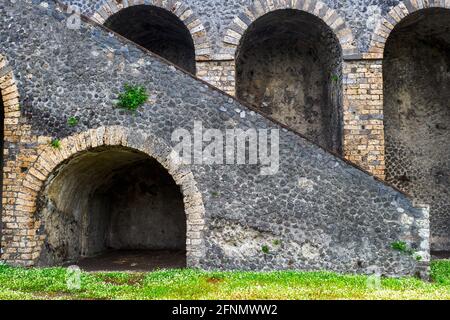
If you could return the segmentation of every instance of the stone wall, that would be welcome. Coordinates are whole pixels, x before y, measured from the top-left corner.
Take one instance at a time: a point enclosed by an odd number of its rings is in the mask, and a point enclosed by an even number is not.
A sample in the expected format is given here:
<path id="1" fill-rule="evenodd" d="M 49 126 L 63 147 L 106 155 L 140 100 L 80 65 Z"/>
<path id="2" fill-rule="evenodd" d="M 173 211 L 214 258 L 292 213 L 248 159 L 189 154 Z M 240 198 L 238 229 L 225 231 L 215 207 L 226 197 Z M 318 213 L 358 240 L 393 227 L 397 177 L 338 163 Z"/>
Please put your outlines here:
<path id="1" fill-rule="evenodd" d="M 410 16 L 395 28 L 386 46 L 385 59 L 385 103 L 384 108 L 386 139 L 386 179 L 402 190 L 412 195 L 421 202 L 431 204 L 432 249 L 437 251 L 450 249 L 450 246 L 450 134 L 450 10 L 430 9 L 426 14 L 419 12 Z"/>
<path id="2" fill-rule="evenodd" d="M 259 91 L 268 91 L 268 97 L 273 97 L 287 86 L 294 88 L 300 86 L 308 93 L 311 88 L 307 88 L 305 80 L 298 82 L 294 75 L 293 81 L 287 81 L 286 77 L 263 90 L 265 81 L 250 80 L 248 76 L 241 75 L 244 79 L 236 79 L 235 58 L 238 63 L 238 68 L 246 68 L 241 56 L 235 54 L 239 45 L 249 47 L 241 38 L 247 30 L 255 29 L 254 24 L 258 18 L 275 10 L 288 9 L 298 14 L 299 26 L 289 26 L 283 19 L 273 22 L 273 27 L 288 32 L 293 28 L 298 30 L 305 29 L 318 32 L 323 39 L 324 48 L 314 41 L 308 40 L 307 32 L 300 32 L 284 41 L 279 33 L 266 41 L 277 47 L 275 41 L 283 42 L 282 46 L 288 51 L 296 47 L 295 43 L 300 40 L 311 44 L 307 55 L 316 52 L 313 56 L 317 56 L 319 51 L 321 57 L 315 63 L 303 61 L 305 67 L 316 67 L 316 72 L 301 70 L 297 61 L 293 61 L 297 70 L 290 73 L 315 74 L 319 76 L 310 87 L 316 88 L 315 93 L 305 94 L 292 93 L 287 96 L 278 94 L 277 99 L 261 110 L 328 149 L 342 154 L 343 139 L 341 74 L 342 52 L 345 57 L 359 56 L 350 22 L 345 20 L 346 14 L 354 12 L 347 5 L 339 2 L 301 1 L 236 1 L 227 5 L 210 1 L 199 3 L 195 1 L 115 1 L 64 1 L 80 7 L 81 11 L 99 23 L 108 25 L 108 21 L 133 8 L 148 7 L 141 4 L 149 4 L 159 9 L 174 13 L 191 33 L 195 46 L 198 76 L 227 93 L 233 95 L 237 92 L 239 97 L 261 108 L 259 99 L 246 99 L 244 92 L 250 90 L 252 86 L 261 87 Z M 278 64 L 251 56 L 247 74 L 256 71 L 261 73 L 260 78 L 267 78 L 271 75 L 270 69 L 281 70 Z M 351 160 L 380 177 L 384 175 L 363 157 L 353 156 Z M 175 60 L 160 50 L 152 50 L 171 60 Z M 195 69 L 187 67 L 183 63 L 182 67 L 193 73 Z M 356 9 L 367 10 L 363 5 L 358 4 Z M 149 24 L 145 18 L 140 25 Z M 265 43 L 260 35 L 256 35 L 261 42 Z M 255 50 L 259 52 L 264 48 L 260 46 Z M 314 40 L 318 34 L 308 37 Z M 257 60 L 261 62 L 260 66 L 255 66 Z M 282 61 L 283 68 L 289 67 Z M 356 140 L 349 137 L 354 145 Z M 377 5 L 371 5 L 372 11 Z M 296 46 L 305 48 L 305 44 Z M 309 22 L 308 26 L 300 25 Z M 207 14 L 205 8 L 210 10 Z M 364 124 L 358 123 L 360 127 Z"/>
<path id="3" fill-rule="evenodd" d="M 433 236 L 434 248 L 441 250 L 448 249 L 449 245 L 436 244 L 448 241 L 448 205 L 446 192 L 437 191 L 438 195 L 425 196 L 425 189 L 442 190 L 442 181 L 449 174 L 445 163 L 440 162 L 430 175 L 437 176 L 436 188 L 430 188 L 428 183 L 419 183 L 417 179 L 414 186 L 406 185 L 392 175 L 403 176 L 392 172 L 394 166 L 406 166 L 392 163 L 404 149 L 389 145 L 392 134 L 387 134 L 385 142 L 384 122 L 394 122 L 384 116 L 382 68 L 385 44 L 393 28 L 410 14 L 419 11 L 426 11 L 430 8 L 450 8 L 450 3 L 445 0 L 418 0 L 392 1 L 378 0 L 356 1 L 328 0 L 319 1 L 313 0 L 235 0 L 231 1 L 199 0 L 183 0 L 183 7 L 175 6 L 178 16 L 184 19 L 188 16 L 204 29 L 204 41 L 197 51 L 204 51 L 205 46 L 209 49 L 207 58 L 203 57 L 197 58 L 198 62 L 203 59 L 199 76 L 215 86 L 232 95 L 236 92 L 236 79 L 238 96 L 248 102 L 244 95 L 239 95 L 239 73 L 234 72 L 233 61 L 237 59 L 236 50 L 242 44 L 244 36 L 262 17 L 280 9 L 292 9 L 308 13 L 324 21 L 339 39 L 345 63 L 344 76 L 344 106 L 331 113 L 336 119 L 342 121 L 338 125 L 323 123 L 326 128 L 333 127 L 335 140 L 331 143 L 318 136 L 315 131 L 320 130 L 316 123 L 307 128 L 298 119 L 304 116 L 311 120 L 302 108 L 296 116 L 292 106 L 304 105 L 300 95 L 292 95 L 289 90 L 277 90 L 268 82 L 260 82 L 261 90 L 283 92 L 287 93 L 288 99 L 283 94 L 273 108 L 266 108 L 265 113 L 273 117 L 328 149 L 340 153 L 342 148 L 345 157 L 381 179 L 385 179 L 388 173 L 388 180 L 421 202 L 427 202 L 442 213 L 432 214 L 432 217 L 443 216 L 433 223 L 433 229 L 440 230 Z M 66 0 L 67 3 L 77 3 L 87 15 L 97 17 L 99 12 L 108 14 L 128 5 L 134 5 L 144 3 L 140 0 L 121 2 L 110 0 L 90 1 Z M 442 154 L 448 149 L 446 144 L 428 143 L 428 147 L 435 146 L 428 154 Z M 149 1 L 145 3 L 164 7 L 170 11 L 175 1 Z M 265 60 L 254 70 L 277 68 Z M 278 34 L 269 41 L 273 45 L 282 38 Z M 385 158 L 385 145 L 390 153 L 391 160 Z M 252 81 L 245 82 L 243 87 L 252 87 Z M 423 168 L 418 171 L 427 172 L 432 169 Z M 304 85 L 297 83 L 297 87 L 304 89 Z M 396 155 L 392 155 L 391 149 L 396 149 Z M 416 157 L 403 155 L 409 160 Z M 268 75 L 264 74 L 260 78 L 268 79 Z M 277 27 L 282 28 L 284 23 L 278 23 Z M 421 55 L 416 55 L 415 60 L 421 59 Z M 439 96 L 445 100 L 441 90 Z M 343 129 L 341 136 L 337 128 Z M 282 85 L 288 80 L 285 76 Z M 253 72 L 251 67 L 249 73 Z"/>
<path id="4" fill-rule="evenodd" d="M 346 272 L 368 273 L 375 265 L 382 273 L 392 275 L 412 274 L 423 271 L 429 261 L 428 214 L 425 208 L 415 207 L 408 197 L 357 168 L 207 84 L 180 70 L 148 52 L 94 24 L 83 22 L 77 30 L 67 28 L 67 15 L 50 1 L 38 4 L 23 1 L 0 3 L 0 36 L 3 53 L 12 68 L 3 79 L 2 96 L 5 108 L 21 106 L 20 111 L 5 112 L 5 124 L 12 123 L 18 127 L 13 131 L 5 130 L 5 153 L 3 213 L 2 260 L 13 264 L 36 265 L 44 247 L 48 220 L 43 217 L 37 201 L 61 164 L 85 152 L 102 146 L 131 148 L 157 160 L 169 173 L 182 192 L 186 217 L 186 244 L 188 265 L 206 268 L 266 270 L 281 269 L 324 269 Z M 267 176 L 260 175 L 261 165 L 180 165 L 171 138 L 173 131 L 181 127 L 192 132 L 194 121 L 202 120 L 203 128 L 279 130 L 279 173 Z M 118 94 L 126 82 L 144 85 L 150 93 L 150 100 L 134 114 L 114 107 Z M 422 258 L 422 262 L 392 249 L 391 243 L 405 240 Z M 62 142 L 59 148 L 49 147 L 49 142 L 57 137 Z M 77 116 L 78 124 L 71 127 L 66 120 Z M 11 86 L 13 94 L 9 97 L 3 89 Z"/>
<path id="5" fill-rule="evenodd" d="M 359 50 L 363 52 L 367 50 L 370 44 L 371 37 L 379 19 L 400 3 L 400 0 L 324 0 L 320 1 L 298 0 L 274 0 L 270 1 L 248 0 L 231 0 L 227 1 L 207 0 L 184 0 L 181 2 L 191 9 L 200 18 L 208 33 L 214 48 L 214 53 L 219 54 L 223 39 L 229 26 L 236 17 L 252 4 L 258 5 L 267 3 L 276 5 L 277 3 L 282 6 L 306 3 L 307 6 L 321 2 L 331 9 L 335 10 L 338 14 L 346 20 L 353 31 Z M 129 0 L 125 1 L 105 0 L 64 0 L 64 2 L 78 5 L 86 15 L 91 15 L 103 5 L 110 2 L 113 8 L 113 2 L 144 3 L 144 0 Z M 418 1 L 413 0 L 412 2 L 423 3 L 445 3 L 445 1 L 438 0 Z M 167 1 L 153 0 L 146 3 L 161 3 Z"/>

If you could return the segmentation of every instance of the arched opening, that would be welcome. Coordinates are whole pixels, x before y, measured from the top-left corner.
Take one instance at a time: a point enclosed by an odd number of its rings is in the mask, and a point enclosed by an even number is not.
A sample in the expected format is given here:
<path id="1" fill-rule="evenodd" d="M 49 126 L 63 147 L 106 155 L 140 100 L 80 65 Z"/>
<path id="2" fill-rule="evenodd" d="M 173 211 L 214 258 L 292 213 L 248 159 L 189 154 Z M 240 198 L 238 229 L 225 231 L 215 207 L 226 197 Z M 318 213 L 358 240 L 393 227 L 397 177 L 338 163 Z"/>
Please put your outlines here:
<path id="1" fill-rule="evenodd" d="M 248 28 L 242 39 L 236 55 L 236 92 L 238 98 L 253 104 L 269 115 L 302 134 L 325 148 L 339 152 L 341 151 L 342 57 L 340 44 L 334 33 L 323 21 L 311 14 L 293 9 L 272 11 L 258 19 Z"/>
<path id="2" fill-rule="evenodd" d="M 435 8 L 415 12 L 395 26 L 386 44 L 384 64 L 384 118 L 386 149 L 386 179 L 424 204 L 430 204 L 431 242 L 432 251 L 450 251 L 450 73 L 450 10 Z"/>
<path id="3" fill-rule="evenodd" d="M 104 25 L 110 29 L 153 52 L 163 57 L 178 66 L 193 74 L 196 74 L 195 51 L 194 43 L 190 32 L 184 24 L 176 15 L 164 9 L 150 5 L 138 5 L 123 9 L 117 13 L 108 18 Z"/>
<path id="4" fill-rule="evenodd" d="M 156 161 L 144 153 L 121 147 L 100 147 L 80 154 L 66 161 L 57 168 L 48 179 L 39 196 L 37 212 L 42 223 L 39 232 L 44 239 L 44 243 L 38 264 L 47 266 L 74 262 L 88 269 L 113 270 L 119 269 L 136 270 L 150 270 L 156 268 L 184 267 L 186 263 L 186 218 L 181 191 L 167 171 Z"/>

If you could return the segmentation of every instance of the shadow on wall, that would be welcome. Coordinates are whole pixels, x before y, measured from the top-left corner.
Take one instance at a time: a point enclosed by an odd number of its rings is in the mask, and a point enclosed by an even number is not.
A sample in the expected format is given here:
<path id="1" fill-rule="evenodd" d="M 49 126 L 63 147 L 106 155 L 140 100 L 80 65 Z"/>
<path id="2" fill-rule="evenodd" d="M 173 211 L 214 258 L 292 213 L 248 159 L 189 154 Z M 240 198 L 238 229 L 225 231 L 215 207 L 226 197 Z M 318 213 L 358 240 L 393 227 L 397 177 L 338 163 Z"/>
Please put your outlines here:
<path id="1" fill-rule="evenodd" d="M 398 24 L 392 32 L 386 44 L 384 66 L 384 88 L 385 96 L 384 107 L 386 151 L 386 165 L 387 181 L 395 185 L 421 202 L 431 206 L 430 220 L 431 226 L 431 246 L 434 251 L 450 250 L 450 88 L 450 10 L 434 8 L 415 12 Z"/>
<path id="2" fill-rule="evenodd" d="M 236 54 L 236 91 L 237 97 L 257 106 L 265 113 L 304 135 L 325 148 L 341 154 L 342 119 L 342 55 L 339 42 L 333 32 L 323 21 L 309 13 L 291 9 L 272 11 L 259 18 L 250 26 L 242 38 Z"/>
<path id="3" fill-rule="evenodd" d="M 40 231 L 45 238 L 44 245 L 38 264 L 45 266 L 77 261 L 82 257 L 98 255 L 108 249 L 123 250 L 169 250 L 186 251 L 186 218 L 182 195 L 179 188 L 164 168 L 155 160 L 142 153 L 122 147 L 102 147 L 81 154 L 60 165 L 48 180 L 38 200 L 38 214 L 43 222 Z"/>
<path id="4" fill-rule="evenodd" d="M 108 18 L 104 25 L 110 29 L 153 52 L 161 56 L 180 67 L 193 74 L 197 73 L 196 72 L 195 49 L 193 40 L 189 31 L 182 21 L 174 14 L 162 8 L 149 5 L 137 5 L 122 10 Z"/>

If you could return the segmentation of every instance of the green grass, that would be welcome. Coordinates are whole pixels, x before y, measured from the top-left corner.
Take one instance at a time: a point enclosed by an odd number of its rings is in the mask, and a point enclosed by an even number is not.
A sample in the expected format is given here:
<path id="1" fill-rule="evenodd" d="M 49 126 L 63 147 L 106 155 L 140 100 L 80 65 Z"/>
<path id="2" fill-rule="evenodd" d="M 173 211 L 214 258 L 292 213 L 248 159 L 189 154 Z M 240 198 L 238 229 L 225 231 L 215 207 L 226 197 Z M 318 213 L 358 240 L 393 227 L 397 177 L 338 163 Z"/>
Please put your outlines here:
<path id="1" fill-rule="evenodd" d="M 431 271 L 431 276 L 436 283 L 449 287 L 449 291 L 450 289 L 450 260 L 441 260 L 437 261 L 433 261 Z"/>
<path id="2" fill-rule="evenodd" d="M 367 285 L 368 277 L 357 275 L 343 275 L 327 272 L 304 272 L 286 271 L 262 273 L 252 272 L 207 272 L 195 270 L 163 270 L 150 273 L 81 273 L 81 289 L 69 290 L 66 284 L 66 269 L 62 268 L 31 269 L 17 268 L 0 265 L 0 299 L 446 299 L 450 299 L 450 260 L 432 262 L 432 282 L 426 282 L 413 278 L 382 278 L 379 291 Z"/>

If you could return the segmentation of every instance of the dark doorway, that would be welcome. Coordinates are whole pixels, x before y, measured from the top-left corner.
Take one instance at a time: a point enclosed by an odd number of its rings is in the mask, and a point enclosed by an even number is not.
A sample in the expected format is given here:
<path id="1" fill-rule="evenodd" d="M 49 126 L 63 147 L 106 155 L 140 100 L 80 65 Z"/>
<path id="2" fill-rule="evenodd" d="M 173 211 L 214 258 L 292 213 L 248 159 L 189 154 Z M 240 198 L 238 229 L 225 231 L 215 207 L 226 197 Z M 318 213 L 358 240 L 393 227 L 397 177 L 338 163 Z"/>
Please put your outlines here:
<path id="1" fill-rule="evenodd" d="M 105 22 L 105 26 L 136 43 L 161 56 L 180 67 L 193 74 L 196 74 L 195 51 L 194 42 L 189 31 L 182 21 L 174 14 L 164 9 L 155 6 L 147 5 L 138 5 L 126 8 L 113 15 Z"/>
<path id="2" fill-rule="evenodd" d="M 450 251 L 450 83 L 450 10 L 434 8 L 419 11 L 407 17 L 394 28 L 386 44 L 384 66 L 384 117 L 386 148 L 386 171 L 387 181 L 394 184 L 399 188 L 412 196 L 420 202 L 431 206 L 430 218 L 431 228 L 431 247 L 433 251 Z"/>
<path id="3" fill-rule="evenodd" d="M 248 29 L 242 39 L 236 55 L 236 90 L 238 98 L 255 105 L 262 111 L 302 134 L 318 144 L 330 150 L 341 153 L 342 109 L 342 56 L 339 42 L 331 29 L 320 19 L 308 13 L 296 10 L 289 9 L 270 12 L 256 20 Z"/>
<path id="4" fill-rule="evenodd" d="M 167 172 L 157 161 L 142 153 L 124 148 L 99 148 L 77 156 L 58 167 L 45 186 L 39 199 L 38 210 L 43 222 L 41 232 L 45 239 L 45 244 L 40 259 L 39 265 L 51 265 L 69 263 L 76 263 L 89 256 L 92 265 L 97 263 L 91 259 L 99 258 L 98 264 L 103 264 L 107 256 L 113 254 L 114 259 L 118 259 L 122 252 L 124 258 L 132 269 L 144 261 L 143 256 L 154 265 L 165 251 L 166 259 L 178 267 L 186 265 L 186 219 L 181 191 Z M 133 262 L 129 252 L 141 251 L 135 256 L 137 261 Z M 168 266 L 164 263 L 160 267 Z"/>

